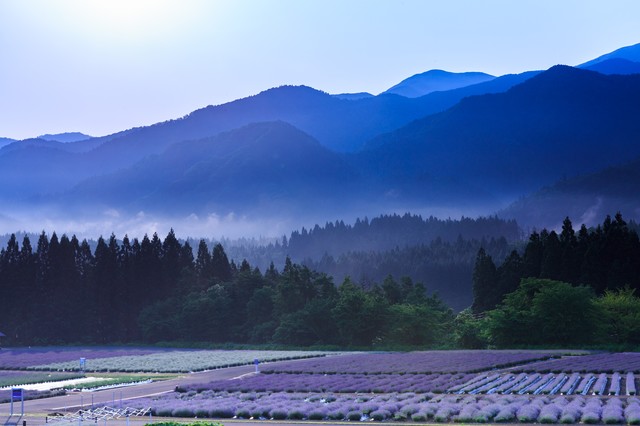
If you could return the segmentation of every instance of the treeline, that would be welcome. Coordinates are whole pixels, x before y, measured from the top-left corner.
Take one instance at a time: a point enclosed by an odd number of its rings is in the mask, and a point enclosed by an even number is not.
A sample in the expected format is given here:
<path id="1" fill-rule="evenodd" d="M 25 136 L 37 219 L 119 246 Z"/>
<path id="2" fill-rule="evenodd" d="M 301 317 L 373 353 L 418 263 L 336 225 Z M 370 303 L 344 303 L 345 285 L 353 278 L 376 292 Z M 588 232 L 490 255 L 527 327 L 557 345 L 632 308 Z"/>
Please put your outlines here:
<path id="1" fill-rule="evenodd" d="M 454 242 L 459 239 L 476 240 L 504 238 L 511 242 L 522 238 L 522 232 L 514 220 L 506 220 L 493 216 L 474 219 L 463 217 L 459 220 L 448 219 L 444 220 L 431 216 L 425 219 L 419 215 L 403 214 L 384 215 L 371 219 L 357 219 L 353 225 L 345 225 L 344 221 L 327 222 L 324 227 L 317 225 L 308 231 L 304 228 L 292 233 L 288 241 L 289 253 L 295 253 L 297 259 L 319 259 L 327 253 L 334 256 L 349 252 L 382 252 L 399 248 L 424 245 L 436 240 L 447 242 Z"/>
<path id="2" fill-rule="evenodd" d="M 187 277 L 195 265 L 191 246 L 179 243 L 172 230 L 163 241 L 155 234 L 150 238 L 146 236 L 140 241 L 125 236 L 120 244 L 114 235 L 107 239 L 99 238 L 94 252 L 86 240 L 80 241 L 75 237 L 40 234 L 34 247 L 28 235 L 24 236 L 21 245 L 13 234 L 0 255 L 0 328 L 12 343 L 21 344 L 84 342 L 104 343 L 138 341 L 141 337 L 137 321 L 141 309 L 156 301 L 165 299 L 185 290 L 184 286 L 191 284 Z"/>
<path id="3" fill-rule="evenodd" d="M 345 347 L 417 346 L 422 347 L 480 347 L 620 345 L 627 348 L 640 346 L 640 299 L 636 293 L 640 285 L 640 242 L 637 235 L 618 214 L 592 230 L 583 227 L 576 233 L 567 218 L 561 231 L 533 232 L 521 255 L 515 250 L 496 266 L 490 252 L 508 246 L 503 239 L 484 241 L 474 261 L 472 307 L 456 315 L 433 290 L 433 285 L 409 278 L 356 281 L 348 277 L 335 282 L 333 277 L 286 258 L 282 269 L 272 264 L 262 270 L 246 260 L 237 263 L 230 259 L 220 243 L 211 248 L 201 239 L 194 250 L 189 242 L 180 243 L 172 230 L 162 241 L 157 234 L 139 240 L 100 238 L 92 252 L 89 242 L 72 237 L 41 234 L 34 246 L 26 234 L 20 244 L 14 235 L 0 252 L 0 330 L 8 335 L 4 342 L 12 345 L 25 344 L 145 342 L 272 343 L 301 346 L 330 345 Z M 451 266 L 450 259 L 459 256 L 462 262 L 472 262 L 469 252 L 475 245 L 460 238 L 454 243 L 437 240 L 428 246 L 392 250 L 379 254 L 352 254 L 359 265 L 372 261 L 372 269 L 395 271 L 393 264 L 418 263 L 429 253 L 430 263 Z M 324 256 L 325 267 L 336 261 Z"/>
<path id="4" fill-rule="evenodd" d="M 559 234 L 554 231 L 533 232 L 522 256 L 514 251 L 498 268 L 483 250 L 479 251 L 474 271 L 474 301 L 471 310 L 464 311 L 455 319 L 458 344 L 465 347 L 483 347 L 487 345 L 502 347 L 527 346 L 585 346 L 596 345 L 625 348 L 637 348 L 640 343 L 640 298 L 637 293 L 640 286 L 640 241 L 636 232 L 630 228 L 618 213 L 613 220 L 608 216 L 602 224 L 590 230 L 583 226 L 575 233 L 570 220 L 566 218 Z"/>
<path id="5" fill-rule="evenodd" d="M 423 285 L 406 278 L 398 282 L 390 277 L 368 289 L 347 279 L 338 287 L 331 278 L 287 259 L 281 272 L 272 265 L 263 272 L 244 261 L 239 264 L 229 260 L 222 246 L 218 243 L 211 251 L 204 240 L 199 241 L 195 257 L 189 242 L 180 243 L 172 230 L 163 241 L 155 234 L 140 241 L 125 237 L 120 243 L 113 234 L 109 239 L 100 238 L 93 253 L 86 240 L 81 242 L 75 237 L 40 234 L 34 249 L 28 236 L 24 236 L 21 245 L 13 235 L 0 253 L 0 330 L 7 334 L 6 344 L 92 343 L 177 341 L 196 342 L 278 343 L 292 345 L 328 344 L 346 346 L 368 346 L 374 344 L 438 345 L 448 337 L 454 316 L 436 295 L 428 295 Z"/>

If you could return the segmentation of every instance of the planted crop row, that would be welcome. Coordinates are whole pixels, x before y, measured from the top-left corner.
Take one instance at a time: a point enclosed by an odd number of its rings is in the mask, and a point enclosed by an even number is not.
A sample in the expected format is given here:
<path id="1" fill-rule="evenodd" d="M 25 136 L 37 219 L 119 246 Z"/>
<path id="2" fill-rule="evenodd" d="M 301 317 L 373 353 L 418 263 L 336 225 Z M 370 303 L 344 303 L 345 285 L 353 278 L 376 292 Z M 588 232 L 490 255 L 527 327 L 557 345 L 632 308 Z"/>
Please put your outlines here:
<path id="1" fill-rule="evenodd" d="M 399 353 L 365 353 L 346 355 L 338 358 L 309 360 L 302 362 L 288 363 L 271 366 L 263 369 L 263 373 L 351 374 L 402 374 L 407 373 L 420 374 L 443 373 L 470 373 L 524 364 L 543 359 L 548 359 L 553 356 L 559 356 L 559 353 L 551 351 L 498 351 L 484 350 L 478 351 L 465 350 L 461 351 L 434 351 Z"/>
<path id="2" fill-rule="evenodd" d="M 632 373 L 623 374 L 615 373 L 609 376 L 605 373 L 595 374 L 590 373 L 582 375 L 578 373 L 568 374 L 555 374 L 525 373 L 513 374 L 508 374 L 479 375 L 461 384 L 454 384 L 448 389 L 448 393 L 469 394 L 529 394 L 570 395 L 574 394 L 589 395 L 625 395 L 629 396 L 636 395 L 636 376 Z"/>
<path id="3" fill-rule="evenodd" d="M 169 373 L 198 371 L 251 364 L 256 358 L 262 362 L 268 361 L 285 360 L 323 356 L 329 354 L 325 352 L 303 351 L 275 351 L 241 350 L 221 351 L 205 350 L 197 351 L 178 351 L 155 353 L 136 356 L 126 356 L 92 359 L 86 358 L 85 371 L 100 372 L 108 371 L 133 372 L 160 372 Z M 79 371 L 79 362 L 72 362 L 54 363 L 28 367 L 33 370 L 64 371 Z"/>
<path id="4" fill-rule="evenodd" d="M 342 375 L 279 374 L 273 374 L 265 375 L 261 374 L 235 380 L 222 380 L 203 384 L 193 385 L 180 389 L 185 392 L 193 391 L 200 392 L 206 390 L 236 392 L 261 392 L 265 391 L 284 392 L 320 392 L 353 393 L 432 392 L 440 393 L 446 391 L 450 386 L 466 382 L 474 376 L 467 374 L 395 375 L 386 374 L 382 375 L 358 375 L 354 374 Z"/>
<path id="5" fill-rule="evenodd" d="M 606 373 L 611 374 L 615 372 L 633 372 L 640 375 L 640 353 L 629 353 L 604 353 L 571 357 L 564 357 L 560 359 L 552 359 L 527 365 L 527 371 L 546 372 L 558 372 L 570 373 L 575 372 Z"/>
<path id="6" fill-rule="evenodd" d="M 2 349 L 0 352 L 0 369 L 14 370 L 23 369 L 34 366 L 54 363 L 69 362 L 74 363 L 77 368 L 80 358 L 93 359 L 129 356 L 138 356 L 166 352 L 172 352 L 176 349 L 153 348 L 117 347 L 112 347 L 39 347 Z"/>
<path id="7" fill-rule="evenodd" d="M 279 393 L 275 392 L 235 393 L 205 391 L 201 392 L 173 393 L 152 399 L 132 400 L 127 405 L 134 407 L 151 407 L 155 416 L 214 418 L 237 418 L 248 419 L 352 421 L 379 420 L 410 420 L 421 422 L 535 423 L 640 424 L 640 400 L 635 397 L 626 398 L 614 397 L 606 399 L 584 397 L 499 395 L 462 396 L 404 393 L 388 395 L 354 395 L 323 393 L 319 394 Z"/>

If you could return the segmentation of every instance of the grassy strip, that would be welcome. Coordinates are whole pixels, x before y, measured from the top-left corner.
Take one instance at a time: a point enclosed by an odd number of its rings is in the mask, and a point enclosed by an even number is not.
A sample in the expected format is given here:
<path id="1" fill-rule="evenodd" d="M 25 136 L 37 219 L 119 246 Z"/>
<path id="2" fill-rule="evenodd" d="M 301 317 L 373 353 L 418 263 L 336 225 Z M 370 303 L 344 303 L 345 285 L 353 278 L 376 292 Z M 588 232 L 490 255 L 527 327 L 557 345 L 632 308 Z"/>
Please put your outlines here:
<path id="1" fill-rule="evenodd" d="M 51 382 L 75 379 L 86 377 L 84 374 L 74 373 L 35 373 L 21 372 L 22 374 L 11 375 L 7 376 L 0 374 L 0 388 L 3 387 L 23 385 Z"/>

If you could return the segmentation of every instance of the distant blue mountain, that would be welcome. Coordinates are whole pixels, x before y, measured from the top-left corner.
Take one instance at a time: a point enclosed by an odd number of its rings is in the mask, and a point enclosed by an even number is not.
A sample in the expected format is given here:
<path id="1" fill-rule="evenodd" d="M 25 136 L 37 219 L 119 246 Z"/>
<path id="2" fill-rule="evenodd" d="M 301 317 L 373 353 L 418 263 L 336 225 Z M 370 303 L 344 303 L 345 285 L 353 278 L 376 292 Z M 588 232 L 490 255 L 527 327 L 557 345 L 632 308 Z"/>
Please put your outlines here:
<path id="1" fill-rule="evenodd" d="M 39 136 L 38 138 L 49 141 L 55 141 L 65 143 L 82 141 L 87 139 L 91 139 L 93 137 L 79 132 L 65 132 L 67 133 L 53 134 L 47 134 Z"/>
<path id="2" fill-rule="evenodd" d="M 22 178 L 22 189 L 11 187 L 0 187 L 0 197 L 8 193 L 25 197 L 67 190 L 74 184 L 92 176 L 109 173 L 128 167 L 149 156 L 160 154 L 172 144 L 187 140 L 199 140 L 252 123 L 279 120 L 289 123 L 313 137 L 324 146 L 334 151 L 355 151 L 377 135 L 397 129 L 415 120 L 451 107 L 465 96 L 505 90 L 530 76 L 523 74 L 501 77 L 491 81 L 447 92 L 435 92 L 419 98 L 410 98 L 394 95 L 382 95 L 350 100 L 340 99 L 309 87 L 299 86 L 286 86 L 268 90 L 257 95 L 218 106 L 210 106 L 196 111 L 180 119 L 132 129 L 107 136 L 66 143 L 36 139 L 15 142 L 0 150 L 0 181 L 11 179 L 38 164 L 37 171 Z"/>
<path id="3" fill-rule="evenodd" d="M 552 183 L 565 175 L 572 176 L 593 172 L 607 166 L 618 164 L 640 154 L 637 136 L 640 132 L 640 88 L 640 75 L 611 76 L 564 66 L 556 66 L 531 78 L 503 93 L 469 97 L 447 111 L 418 120 L 398 130 L 374 139 L 368 144 L 369 148 L 357 156 L 365 170 L 377 170 L 400 182 L 411 180 L 426 173 L 443 178 L 453 178 L 474 183 L 498 196 L 515 197 Z"/>
<path id="4" fill-rule="evenodd" d="M 579 65 L 578 67 L 583 68 L 589 67 L 598 63 L 611 59 L 624 59 L 633 62 L 640 62 L 640 43 L 637 44 L 621 48 L 609 53 L 603 55 Z"/>
<path id="5" fill-rule="evenodd" d="M 342 208 L 351 202 L 353 191 L 359 184 L 358 173 L 347 164 L 342 156 L 327 149 L 312 138 L 289 124 L 280 121 L 252 124 L 208 138 L 174 144 L 160 155 L 150 157 L 130 167 L 111 174 L 89 179 L 77 186 L 64 197 L 64 205 L 77 205 L 81 209 L 86 205 L 143 210 L 161 211 L 165 213 L 204 214 L 214 211 L 221 214 L 236 212 L 270 215 L 308 214 L 321 207 L 323 211 L 329 211 L 334 203 Z M 331 201 L 319 206 L 319 200 Z"/>
<path id="6" fill-rule="evenodd" d="M 253 124 L 209 138 L 175 144 L 165 151 L 112 174 L 86 180 L 65 196 L 63 205 L 68 206 L 76 199 L 80 210 L 84 205 L 122 206 L 133 211 L 151 209 L 183 215 L 193 212 L 203 214 L 208 211 L 257 215 L 281 211 L 304 217 L 322 211 L 333 217 L 342 217 L 348 213 L 379 212 L 397 209 L 425 209 L 429 207 L 492 208 L 568 176 L 592 173 L 624 162 L 631 156 L 640 156 L 636 135 L 640 133 L 640 105 L 632 100 L 640 98 L 640 75 L 612 76 L 564 66 L 556 66 L 531 78 L 503 93 L 468 97 L 447 111 L 424 118 L 374 139 L 363 152 L 346 154 L 332 152 L 306 133 L 282 121 Z"/>
<path id="7" fill-rule="evenodd" d="M 371 94 L 367 92 L 361 92 L 357 93 L 349 93 L 335 94 L 331 96 L 338 98 L 339 99 L 352 100 L 356 100 L 373 97 L 374 95 Z"/>
<path id="8" fill-rule="evenodd" d="M 0 148 L 2 148 L 2 147 L 10 144 L 14 142 L 16 142 L 16 140 L 8 138 L 0 137 Z"/>
<path id="9" fill-rule="evenodd" d="M 587 66 L 580 66 L 580 68 L 598 72 L 609 75 L 614 74 L 620 74 L 624 75 L 640 73 L 640 62 L 634 62 L 620 58 L 612 58 Z"/>
<path id="10" fill-rule="evenodd" d="M 0 200 L 5 204 L 19 200 L 34 211 L 46 204 L 67 213 L 119 207 L 129 211 L 173 212 L 180 215 L 227 212 L 276 215 L 279 210 L 303 217 L 340 217 L 443 207 L 493 209 L 567 176 L 589 175 L 640 156 L 637 136 L 640 132 L 640 75 L 609 75 L 584 69 L 559 66 L 547 70 L 508 75 L 447 91 L 437 91 L 415 98 L 386 94 L 343 99 L 305 86 L 284 86 L 226 104 L 202 108 L 182 118 L 101 137 L 66 143 L 36 139 L 11 142 L 0 149 Z M 589 65 L 600 70 L 635 66 L 615 58 Z"/>
<path id="11" fill-rule="evenodd" d="M 479 72 L 474 72 L 454 73 L 441 70 L 431 70 L 423 73 L 414 75 L 404 80 L 383 92 L 383 94 L 394 94 L 411 98 L 420 97 L 433 92 L 442 91 L 446 91 L 489 81 L 494 79 L 495 77 L 491 75 Z"/>

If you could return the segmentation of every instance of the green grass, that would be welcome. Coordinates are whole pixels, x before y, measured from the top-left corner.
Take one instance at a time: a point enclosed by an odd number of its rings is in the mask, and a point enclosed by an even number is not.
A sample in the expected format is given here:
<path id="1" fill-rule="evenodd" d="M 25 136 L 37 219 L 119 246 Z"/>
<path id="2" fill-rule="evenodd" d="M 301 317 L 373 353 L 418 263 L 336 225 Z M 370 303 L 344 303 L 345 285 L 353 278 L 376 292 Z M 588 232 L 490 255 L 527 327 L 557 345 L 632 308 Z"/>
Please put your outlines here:
<path id="1" fill-rule="evenodd" d="M 148 380 L 157 381 L 166 380 L 177 377 L 174 375 L 136 375 L 108 374 L 110 375 L 102 374 L 95 374 L 94 377 L 103 377 L 104 379 L 70 385 L 64 387 L 64 389 L 69 390 L 78 389 L 76 390 L 91 389 L 106 386 L 113 386 L 132 383 L 150 381 Z"/>
<path id="2" fill-rule="evenodd" d="M 48 382 L 76 379 L 85 377 L 84 374 L 69 372 L 71 373 L 43 372 L 17 371 L 5 371 L 0 373 L 0 387 L 5 387 L 23 385 L 34 384 Z"/>

